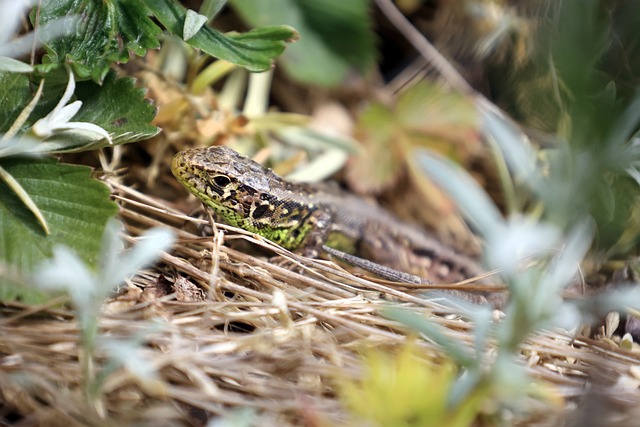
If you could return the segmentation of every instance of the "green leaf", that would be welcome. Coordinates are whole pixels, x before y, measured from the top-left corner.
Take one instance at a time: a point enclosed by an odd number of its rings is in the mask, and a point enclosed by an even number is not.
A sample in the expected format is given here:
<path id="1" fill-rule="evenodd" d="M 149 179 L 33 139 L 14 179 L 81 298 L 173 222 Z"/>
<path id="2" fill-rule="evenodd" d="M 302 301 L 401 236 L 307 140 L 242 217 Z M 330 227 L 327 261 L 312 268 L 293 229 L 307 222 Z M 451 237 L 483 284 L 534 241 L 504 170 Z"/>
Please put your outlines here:
<path id="1" fill-rule="evenodd" d="M 92 82 L 83 82 L 78 84 L 75 92 L 78 99 L 83 102 L 83 106 L 73 120 L 93 123 L 107 130 L 111 135 L 114 144 L 123 144 L 149 138 L 157 134 L 160 130 L 156 127 L 149 124 L 155 116 L 156 110 L 154 106 L 144 98 L 145 90 L 135 87 L 133 78 L 116 78 L 116 73 L 112 71 L 107 76 L 101 87 Z"/>
<path id="2" fill-rule="evenodd" d="M 3 102 L 0 102 L 0 132 L 4 133 L 10 128 L 12 124 L 18 117 L 23 108 L 29 103 L 33 95 L 28 76 L 24 74 L 20 73 L 0 72 L 0 98 Z"/>
<path id="3" fill-rule="evenodd" d="M 379 192 L 393 186 L 406 170 L 407 160 L 413 159 L 413 149 L 417 147 L 426 147 L 432 150 L 441 152 L 463 163 L 480 149 L 480 123 L 473 103 L 470 99 L 432 83 L 420 82 L 408 88 L 399 95 L 394 106 L 388 103 L 371 103 L 360 115 L 356 130 L 357 137 L 363 144 L 363 149 L 351 159 L 347 176 L 350 186 L 360 192 Z M 414 175 L 414 169 L 409 169 L 409 174 L 417 181 L 423 177 Z M 433 194 L 424 193 L 425 197 L 433 199 Z"/>
<path id="4" fill-rule="evenodd" d="M 96 265 L 102 236 L 107 221 L 117 213 L 117 205 L 109 199 L 109 190 L 104 184 L 90 178 L 90 167 L 61 164 L 49 159 L 5 158 L 0 160 L 0 166 L 10 173 L 30 196 L 40 210 L 49 225 L 51 233 L 47 236 L 33 214 L 8 187 L 4 182 L 0 183 L 0 264 L 8 268 L 19 276 L 25 276 L 41 261 L 51 256 L 54 245 L 62 244 L 74 250 L 83 260 L 91 265 Z M 35 291 L 15 286 L 5 276 L 0 278 L 0 300 L 20 298 L 29 302 L 37 301 L 41 298 Z"/>
<path id="5" fill-rule="evenodd" d="M 114 144 L 122 144 L 149 138 L 157 134 L 160 129 L 149 124 L 155 116 L 155 108 L 144 97 L 144 89 L 136 88 L 132 78 L 116 79 L 116 72 L 108 73 L 102 86 L 90 81 L 80 82 L 76 87 L 75 96 L 84 103 L 77 115 L 72 118 L 72 122 L 88 122 L 100 126 L 110 133 Z M 0 132 L 6 132 L 25 106 L 30 102 L 33 96 L 32 86 L 26 75 L 0 72 L 0 99 L 8 101 L 0 103 Z M 95 136 L 67 131 L 48 137 L 38 148 L 37 152 L 72 152 L 98 148 L 109 145 L 106 140 L 95 140 Z M 60 83 L 46 84 L 44 94 L 21 131 L 26 132 L 34 122 L 50 113 L 62 95 L 64 88 Z"/>
<path id="6" fill-rule="evenodd" d="M 69 31 L 68 35 L 45 43 L 47 54 L 43 59 L 43 64 L 36 67 L 42 72 L 46 73 L 58 68 L 64 64 L 70 64 L 79 80 L 90 79 L 101 83 L 110 68 L 112 62 L 128 63 L 130 52 L 140 56 L 145 54 L 146 50 L 159 47 L 158 37 L 162 31 L 147 15 L 147 10 L 141 2 L 134 0 L 107 0 L 103 1 L 85 0 L 52 0 L 43 2 L 38 15 L 35 9 L 31 15 L 33 25 L 42 25 L 65 16 L 75 15 L 79 17 L 77 26 Z M 33 22 L 39 15 L 39 22 Z"/>
<path id="7" fill-rule="evenodd" d="M 226 4 L 227 0 L 204 0 L 200 8 L 199 13 L 204 15 L 209 19 L 207 20 L 212 20 L 220 11 Z"/>
<path id="8" fill-rule="evenodd" d="M 226 35 L 206 26 L 202 28 L 186 42 L 192 46 L 198 48 L 212 56 L 241 66 L 253 72 L 262 72 L 270 69 L 273 61 L 284 49 L 287 41 L 294 41 L 297 37 L 297 33 L 292 27 L 284 26 L 270 27 L 253 30 L 246 33 Z M 176 2 L 171 0 L 142 0 L 157 18 L 171 33 L 182 37 L 187 10 Z"/>
<path id="9" fill-rule="evenodd" d="M 19 73 L 29 73 L 33 72 L 33 67 L 21 61 L 15 60 L 15 59 L 3 56 L 0 56 L 0 71 L 5 71 Z"/>
<path id="10" fill-rule="evenodd" d="M 364 72 L 373 65 L 376 53 L 368 0 L 351 0 L 337 2 L 333 0 L 234 0 L 230 3 L 246 22 L 253 27 L 284 24 L 293 26 L 300 32 L 301 40 L 286 50 L 282 57 L 282 65 L 292 77 L 302 82 L 330 86 L 335 86 L 344 81 L 350 71 L 354 69 Z"/>
<path id="11" fill-rule="evenodd" d="M 47 223 L 38 207 L 35 204 L 29 195 L 15 179 L 0 166 L 0 178 L 14 193 L 34 215 L 47 235 L 50 233 Z"/>
<path id="12" fill-rule="evenodd" d="M 396 183 L 404 168 L 403 146 L 408 143 L 406 136 L 397 124 L 397 119 L 388 107 L 379 103 L 372 103 L 359 117 L 357 133 L 357 138 L 366 144 L 357 154 L 353 156 L 347 172 L 347 177 L 350 187 L 361 193 L 380 192 Z"/>

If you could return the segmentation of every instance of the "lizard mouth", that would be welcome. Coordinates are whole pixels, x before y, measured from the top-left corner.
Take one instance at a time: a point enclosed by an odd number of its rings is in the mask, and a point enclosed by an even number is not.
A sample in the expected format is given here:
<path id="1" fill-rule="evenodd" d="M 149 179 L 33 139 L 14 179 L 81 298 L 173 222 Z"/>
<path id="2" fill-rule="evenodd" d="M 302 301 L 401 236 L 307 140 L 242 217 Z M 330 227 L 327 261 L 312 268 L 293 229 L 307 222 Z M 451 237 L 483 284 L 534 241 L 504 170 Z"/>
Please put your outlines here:
<path id="1" fill-rule="evenodd" d="M 187 177 L 189 175 L 194 175 L 188 172 L 188 168 L 187 163 L 182 152 L 178 152 L 172 159 L 171 168 L 172 173 L 180 183 L 191 191 L 192 185 Z"/>
<path id="2" fill-rule="evenodd" d="M 201 176 L 202 171 L 199 171 L 191 159 L 186 157 L 184 152 L 179 152 L 172 158 L 171 171 L 178 181 L 190 192 L 201 199 L 203 198 L 210 199 L 205 190 L 206 185 L 205 182 Z"/>

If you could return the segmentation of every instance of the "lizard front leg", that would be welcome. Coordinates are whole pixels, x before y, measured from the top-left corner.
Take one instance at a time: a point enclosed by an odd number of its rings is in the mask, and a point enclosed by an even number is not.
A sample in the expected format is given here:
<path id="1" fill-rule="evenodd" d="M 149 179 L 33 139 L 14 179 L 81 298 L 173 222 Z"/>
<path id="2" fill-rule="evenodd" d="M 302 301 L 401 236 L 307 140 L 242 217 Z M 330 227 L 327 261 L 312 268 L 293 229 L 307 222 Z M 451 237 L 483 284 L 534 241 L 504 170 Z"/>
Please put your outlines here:
<path id="1" fill-rule="evenodd" d="M 304 256 L 312 258 L 318 258 L 322 250 L 322 246 L 326 243 L 331 229 L 331 215 L 325 211 L 317 210 L 309 215 L 301 226 L 301 232 L 306 229 L 306 235 L 299 246 L 296 251 Z"/>
<path id="2" fill-rule="evenodd" d="M 318 258 L 326 241 L 329 234 L 331 222 L 331 217 L 328 213 L 318 210 L 316 210 L 311 213 L 295 227 L 288 230 L 288 238 L 292 241 L 300 240 L 300 243 L 292 250 L 295 252 L 309 258 Z M 298 271 L 298 267 L 290 261 L 277 255 L 271 262 L 294 271 Z"/>

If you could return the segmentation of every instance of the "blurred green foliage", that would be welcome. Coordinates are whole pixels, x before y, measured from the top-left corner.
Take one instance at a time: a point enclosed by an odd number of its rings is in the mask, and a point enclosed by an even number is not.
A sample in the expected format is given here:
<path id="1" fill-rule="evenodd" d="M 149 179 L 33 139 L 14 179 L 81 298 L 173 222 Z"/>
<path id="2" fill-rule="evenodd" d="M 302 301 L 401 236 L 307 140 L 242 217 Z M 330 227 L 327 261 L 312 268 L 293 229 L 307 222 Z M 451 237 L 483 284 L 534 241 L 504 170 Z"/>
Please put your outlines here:
<path id="1" fill-rule="evenodd" d="M 639 159 L 638 141 L 633 139 L 640 122 L 640 42 L 640 2 L 613 2 L 594 0 L 565 0 L 560 2 L 537 2 L 535 12 L 529 11 L 528 19 L 536 29 L 529 41 L 530 51 L 524 65 L 518 64 L 515 53 L 504 55 L 506 61 L 488 66 L 496 99 L 531 133 L 534 142 L 541 143 L 539 157 L 548 170 L 548 185 L 534 189 L 534 197 L 543 203 L 546 217 L 564 229 L 587 214 L 595 220 L 597 230 L 594 251 L 600 260 L 629 253 L 639 242 L 640 193 L 639 189 L 640 175 L 635 172 Z"/>
<path id="2" fill-rule="evenodd" d="M 233 0 L 229 2 L 245 21 L 253 27 L 287 24 L 293 26 L 300 34 L 300 39 L 296 44 L 289 46 L 280 59 L 283 66 L 290 76 L 301 83 L 329 86 L 336 86 L 344 82 L 350 71 L 355 70 L 365 73 L 373 66 L 376 55 L 371 19 L 369 15 L 370 0 L 360 0 L 338 1 L 332 0 Z"/>
<path id="3" fill-rule="evenodd" d="M 571 224 L 586 211 L 596 220 L 597 232 L 596 248 L 611 254 L 632 249 L 639 241 L 640 229 L 628 230 L 635 225 L 629 221 L 636 213 L 640 199 L 639 183 L 628 173 L 640 160 L 640 153 L 631 140 L 636 133 L 640 122 L 640 92 L 638 86 L 640 70 L 639 52 L 640 2 L 606 2 L 594 0 L 567 0 L 560 3 L 549 32 L 540 31 L 542 49 L 549 48 L 552 65 L 558 77 L 557 89 L 560 96 L 558 139 L 568 142 L 568 152 L 564 152 L 560 144 L 555 163 L 550 169 L 552 181 L 565 186 L 551 187 L 546 199 L 565 209 L 549 206 L 554 221 L 564 226 Z M 630 231 L 635 237 L 616 246 L 623 234 Z"/>
<path id="4" fill-rule="evenodd" d="M 640 292 L 636 287 L 606 293 L 577 302 L 563 300 L 563 291 L 574 283 L 594 237 L 591 253 L 599 262 L 618 254 L 629 258 L 629 251 L 637 247 L 640 237 L 640 140 L 637 135 L 640 122 L 639 62 L 637 56 L 640 21 L 640 3 L 587 0 L 565 0 L 547 3 L 539 10 L 536 35 L 529 71 L 536 69 L 538 79 L 516 79 L 520 70 L 511 70 L 513 77 L 504 84 L 514 84 L 532 94 L 534 88 L 545 102 L 532 102 L 527 113 L 536 118 L 549 117 L 554 122 L 537 128 L 530 143 L 516 125 L 487 103 L 478 102 L 484 125 L 484 135 L 496 152 L 496 159 L 508 168 L 507 176 L 503 176 L 508 202 L 505 215 L 472 178 L 448 159 L 426 152 L 417 155 L 422 171 L 436 181 L 456 202 L 467 219 L 485 239 L 484 258 L 486 268 L 497 270 L 510 293 L 500 321 L 495 321 L 487 307 L 470 306 L 446 297 L 444 304 L 465 316 L 474 326 L 474 345 L 471 350 L 465 341 L 453 339 L 445 329 L 419 314 L 393 308 L 384 310 L 387 316 L 424 335 L 439 345 L 465 373 L 452 380 L 449 399 L 458 401 L 488 387 L 491 403 L 526 413 L 532 405 L 522 405 L 530 398 L 541 399 L 540 389 L 532 388 L 520 354 L 523 342 L 538 329 L 559 327 L 568 331 L 599 318 L 609 311 L 622 311 L 640 306 Z M 524 120 L 529 126 L 537 122 Z M 541 81 L 552 84 L 535 85 Z"/>
<path id="5" fill-rule="evenodd" d="M 364 371 L 362 380 L 349 382 L 342 378 L 337 379 L 338 391 L 342 400 L 352 412 L 355 426 L 364 422 L 368 425 L 378 426 L 435 427 L 441 426 L 458 427 L 470 426 L 481 411 L 487 397 L 487 388 L 478 388 L 476 392 L 454 405 L 448 400 L 458 369 L 449 359 L 425 360 L 414 343 L 408 342 L 396 355 L 377 350 L 370 350 L 363 355 Z"/>

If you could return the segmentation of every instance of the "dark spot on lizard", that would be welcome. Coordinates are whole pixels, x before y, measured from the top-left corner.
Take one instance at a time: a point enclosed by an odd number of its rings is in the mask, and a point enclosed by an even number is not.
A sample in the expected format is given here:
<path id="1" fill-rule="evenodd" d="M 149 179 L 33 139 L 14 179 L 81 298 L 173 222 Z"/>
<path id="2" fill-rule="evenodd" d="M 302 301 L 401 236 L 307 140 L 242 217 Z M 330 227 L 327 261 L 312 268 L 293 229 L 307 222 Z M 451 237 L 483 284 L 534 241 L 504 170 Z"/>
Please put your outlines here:
<path id="1" fill-rule="evenodd" d="M 291 230 L 291 236 L 293 240 L 297 239 L 300 233 L 300 230 L 297 228 L 295 228 Z"/>
<path id="2" fill-rule="evenodd" d="M 299 222 L 301 218 L 300 213 L 297 209 L 296 211 L 294 211 L 288 216 L 288 220 L 291 222 L 295 223 Z"/>
<path id="3" fill-rule="evenodd" d="M 262 204 L 264 205 L 257 205 L 253 211 L 252 216 L 255 220 L 263 216 L 267 211 L 270 205 L 266 204 Z"/>
<path id="4" fill-rule="evenodd" d="M 207 188 L 209 188 L 219 196 L 222 197 L 224 193 L 224 190 L 215 186 L 210 186 Z"/>
<path id="5" fill-rule="evenodd" d="M 436 256 L 437 256 L 435 251 L 431 249 L 421 248 L 413 248 L 412 251 L 414 254 L 420 257 L 424 257 L 432 260 L 436 258 Z"/>
<path id="6" fill-rule="evenodd" d="M 256 190 L 253 188 L 249 186 L 244 185 L 240 185 L 237 190 L 241 193 L 245 193 L 248 195 L 252 196 L 256 194 Z"/>

